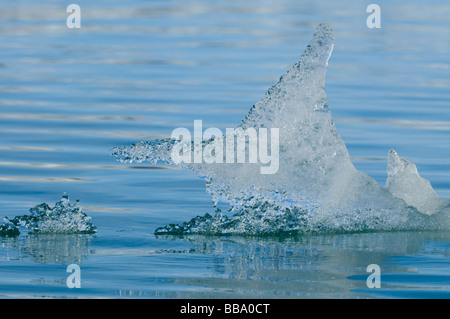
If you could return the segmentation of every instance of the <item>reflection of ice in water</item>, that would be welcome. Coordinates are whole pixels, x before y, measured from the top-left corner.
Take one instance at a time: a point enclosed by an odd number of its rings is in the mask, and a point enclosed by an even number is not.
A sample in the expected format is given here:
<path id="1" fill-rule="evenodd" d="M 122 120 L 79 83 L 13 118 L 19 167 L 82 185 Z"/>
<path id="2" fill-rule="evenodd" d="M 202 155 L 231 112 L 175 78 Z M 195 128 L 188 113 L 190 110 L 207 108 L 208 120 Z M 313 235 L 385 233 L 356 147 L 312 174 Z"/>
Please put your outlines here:
<path id="1" fill-rule="evenodd" d="M 299 61 L 270 88 L 262 100 L 255 104 L 238 128 L 279 128 L 279 171 L 272 175 L 260 175 L 260 164 L 178 164 L 206 179 L 208 193 L 212 195 L 214 202 L 223 201 L 230 204 L 233 215 L 229 217 L 218 212 L 216 216 L 204 215 L 181 225 L 171 225 L 156 230 L 160 233 L 237 233 L 255 234 L 296 231 L 304 232 L 421 229 L 449 228 L 448 208 L 449 202 L 433 195 L 434 190 L 418 175 L 417 170 L 399 168 L 406 161 L 394 160 L 391 152 L 389 163 L 389 178 L 386 190 L 364 173 L 356 170 L 351 161 L 344 142 L 337 132 L 329 109 L 325 86 L 325 76 L 329 59 L 334 45 L 334 36 L 327 25 L 319 25 L 311 41 Z M 116 147 L 112 153 L 125 162 L 148 160 L 154 162 L 163 161 L 169 164 L 177 164 L 170 158 L 174 140 L 165 139 L 152 142 L 141 142 L 128 147 Z"/>
<path id="2" fill-rule="evenodd" d="M 4 251 L 4 255 L 7 259 L 14 260 L 18 260 L 29 259 L 35 262 L 40 263 L 62 264 L 67 265 L 73 263 L 81 263 L 90 253 L 90 242 L 95 235 L 91 234 L 29 234 L 25 237 L 5 238 L 2 239 L 2 248 Z"/>

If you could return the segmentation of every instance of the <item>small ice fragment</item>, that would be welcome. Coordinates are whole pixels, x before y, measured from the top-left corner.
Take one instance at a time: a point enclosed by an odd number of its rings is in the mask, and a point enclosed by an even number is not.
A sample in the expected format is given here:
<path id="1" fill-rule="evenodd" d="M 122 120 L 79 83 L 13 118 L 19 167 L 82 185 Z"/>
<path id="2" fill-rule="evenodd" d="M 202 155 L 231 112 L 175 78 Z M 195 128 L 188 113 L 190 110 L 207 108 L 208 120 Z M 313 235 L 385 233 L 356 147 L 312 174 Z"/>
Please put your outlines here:
<path id="1" fill-rule="evenodd" d="M 416 165 L 405 159 L 399 156 L 395 150 L 390 150 L 388 157 L 388 165 L 387 169 L 388 177 L 386 181 L 386 189 L 392 193 L 395 196 L 404 200 L 409 205 L 414 207 L 420 212 L 427 215 L 431 215 L 437 212 L 445 205 L 447 201 L 439 197 L 435 190 L 432 187 L 429 181 L 421 177 L 418 172 Z"/>
<path id="2" fill-rule="evenodd" d="M 17 216 L 10 220 L 5 217 L 5 224 L 0 225 L 0 235 L 4 234 L 8 235 L 13 234 L 19 235 L 19 231 L 17 227 L 21 226 L 27 228 L 30 232 L 52 234 L 71 234 L 92 233 L 96 233 L 96 227 L 90 222 L 91 218 L 83 212 L 78 205 L 79 201 L 78 200 L 73 204 L 69 204 L 69 198 L 65 193 L 61 200 L 56 203 L 54 207 L 51 207 L 45 203 L 40 204 L 30 209 L 30 214 Z"/>

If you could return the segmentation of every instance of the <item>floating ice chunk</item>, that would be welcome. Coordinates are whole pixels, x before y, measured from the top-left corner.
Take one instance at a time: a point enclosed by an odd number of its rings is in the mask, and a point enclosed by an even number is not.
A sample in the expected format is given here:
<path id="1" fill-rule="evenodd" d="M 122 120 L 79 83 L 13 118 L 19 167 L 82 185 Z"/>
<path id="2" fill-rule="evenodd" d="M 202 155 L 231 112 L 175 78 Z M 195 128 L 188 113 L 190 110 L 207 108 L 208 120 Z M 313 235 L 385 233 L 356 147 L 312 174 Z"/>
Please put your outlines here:
<path id="1" fill-rule="evenodd" d="M 91 218 L 83 212 L 78 205 L 79 201 L 78 200 L 73 204 L 69 204 L 69 198 L 67 195 L 63 195 L 62 199 L 56 203 L 54 207 L 51 207 L 45 203 L 40 204 L 30 209 L 30 215 L 25 215 L 17 216 L 10 220 L 5 217 L 5 224 L 0 226 L 0 234 L 3 233 L 10 235 L 18 235 L 19 233 L 18 227 L 22 226 L 26 228 L 31 232 L 37 233 L 54 234 L 71 234 L 94 233 L 96 232 L 96 227 L 90 222 Z"/>
<path id="2" fill-rule="evenodd" d="M 395 196 L 404 200 L 409 205 L 413 206 L 420 212 L 427 215 L 431 215 L 434 214 L 447 206 L 449 201 L 440 198 L 436 192 L 432 187 L 429 181 L 421 177 L 418 172 L 416 165 L 405 159 L 399 156 L 395 150 L 390 150 L 388 156 L 388 164 L 387 169 L 388 177 L 386 181 L 386 189 L 392 193 Z"/>

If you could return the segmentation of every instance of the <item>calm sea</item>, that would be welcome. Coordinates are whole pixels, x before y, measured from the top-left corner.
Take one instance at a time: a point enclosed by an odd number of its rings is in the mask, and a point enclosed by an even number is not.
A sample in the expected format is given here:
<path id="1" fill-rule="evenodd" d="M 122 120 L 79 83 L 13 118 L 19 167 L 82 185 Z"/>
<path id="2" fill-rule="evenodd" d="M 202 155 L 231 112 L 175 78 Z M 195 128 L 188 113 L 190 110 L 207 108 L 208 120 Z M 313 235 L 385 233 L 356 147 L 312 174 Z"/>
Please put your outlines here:
<path id="1" fill-rule="evenodd" d="M 427 4 L 422 1 L 378 1 L 381 11 L 381 29 L 369 29 L 366 24 L 368 1 L 299 1 L 295 0 L 247 1 L 116 1 L 76 1 L 81 9 L 81 29 L 67 29 L 67 4 L 59 1 L 0 0 L 0 215 L 12 218 L 43 202 L 53 205 L 65 192 L 73 202 L 78 199 L 83 210 L 98 228 L 97 235 L 35 235 L 24 233 L 14 238 L 0 238 L 0 297 L 5 298 L 139 298 L 450 298 L 450 232 L 401 232 L 253 238 L 243 237 L 160 237 L 153 234 L 155 228 L 171 223 L 179 223 L 214 210 L 203 180 L 184 170 L 146 164 L 120 164 L 109 154 L 112 147 L 169 136 L 175 127 L 192 128 L 194 119 L 202 119 L 204 127 L 235 127 L 253 104 L 263 97 L 265 91 L 301 56 L 318 23 L 328 23 L 334 31 L 336 44 L 329 62 L 326 85 L 330 106 L 338 130 L 346 144 L 355 166 L 384 185 L 386 178 L 386 158 L 390 147 L 416 164 L 422 177 L 428 179 L 441 197 L 450 198 L 450 2 L 443 0 Z M 80 265 L 82 288 L 67 288 L 68 264 Z M 380 265 L 381 288 L 367 288 L 369 264 Z"/>

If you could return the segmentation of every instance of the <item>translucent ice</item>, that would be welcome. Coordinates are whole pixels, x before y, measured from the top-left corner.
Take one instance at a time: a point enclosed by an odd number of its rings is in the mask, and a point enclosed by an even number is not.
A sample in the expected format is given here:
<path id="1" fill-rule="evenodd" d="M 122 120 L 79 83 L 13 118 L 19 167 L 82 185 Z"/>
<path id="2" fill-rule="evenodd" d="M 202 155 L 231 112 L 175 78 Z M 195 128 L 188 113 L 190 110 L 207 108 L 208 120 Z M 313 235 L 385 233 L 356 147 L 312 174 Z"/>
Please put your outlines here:
<path id="1" fill-rule="evenodd" d="M 20 233 L 19 229 L 12 223 L 6 218 L 4 218 L 4 224 L 0 225 L 0 236 L 11 236 L 11 237 L 19 235 Z"/>
<path id="2" fill-rule="evenodd" d="M 78 205 L 78 200 L 73 204 L 69 204 L 69 197 L 65 194 L 61 200 L 56 203 L 54 207 L 51 207 L 45 203 L 40 204 L 30 209 L 30 214 L 17 216 L 10 220 L 10 219 L 5 218 L 5 224 L 0 226 L 0 230 L 9 230 L 9 235 L 18 235 L 19 233 L 18 227 L 22 226 L 34 233 L 57 234 L 71 234 L 94 233 L 96 232 L 96 227 L 90 222 L 91 218 L 84 213 Z"/>
<path id="3" fill-rule="evenodd" d="M 128 147 L 116 147 L 112 153 L 122 161 L 127 162 L 148 160 L 154 163 L 160 161 L 181 166 L 195 173 L 206 180 L 207 190 L 212 195 L 214 202 L 223 201 L 230 204 L 230 214 L 224 215 L 219 209 L 214 216 L 207 214 L 180 225 L 171 225 L 157 229 L 156 233 L 211 233 L 218 234 L 231 233 L 262 234 L 284 232 L 363 231 L 372 230 L 429 229 L 449 227 L 448 212 L 444 211 L 428 217 L 429 212 L 442 204 L 442 200 L 427 193 L 423 200 L 410 200 L 418 190 L 412 191 L 401 186 L 403 174 L 390 174 L 388 191 L 364 173 L 356 170 L 351 161 L 344 142 L 336 130 L 329 108 L 325 87 L 325 77 L 328 63 L 334 44 L 334 37 L 329 27 L 321 24 L 298 62 L 279 79 L 267 92 L 261 101 L 255 104 L 237 128 L 279 128 L 279 169 L 275 174 L 267 175 L 260 174 L 260 164 L 178 163 L 171 158 L 171 152 L 176 140 L 168 139 L 137 143 Z M 204 143 L 203 148 L 213 142 L 215 138 Z M 235 138 L 229 134 L 223 138 Z"/>

